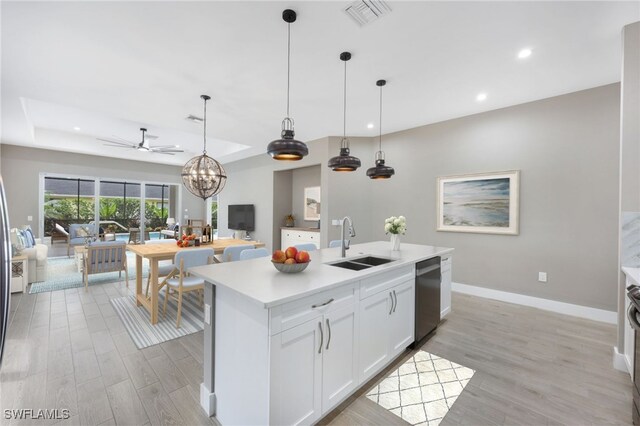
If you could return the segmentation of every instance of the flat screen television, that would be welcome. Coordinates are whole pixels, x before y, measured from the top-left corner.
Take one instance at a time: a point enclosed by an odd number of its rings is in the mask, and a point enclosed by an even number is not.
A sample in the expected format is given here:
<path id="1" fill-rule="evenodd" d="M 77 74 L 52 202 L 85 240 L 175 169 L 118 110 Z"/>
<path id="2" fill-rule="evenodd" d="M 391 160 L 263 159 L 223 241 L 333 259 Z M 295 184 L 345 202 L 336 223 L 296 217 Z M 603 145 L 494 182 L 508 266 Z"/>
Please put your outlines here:
<path id="1" fill-rule="evenodd" d="M 254 205 L 228 205 L 228 228 L 232 230 L 253 231 L 255 230 L 255 224 Z"/>

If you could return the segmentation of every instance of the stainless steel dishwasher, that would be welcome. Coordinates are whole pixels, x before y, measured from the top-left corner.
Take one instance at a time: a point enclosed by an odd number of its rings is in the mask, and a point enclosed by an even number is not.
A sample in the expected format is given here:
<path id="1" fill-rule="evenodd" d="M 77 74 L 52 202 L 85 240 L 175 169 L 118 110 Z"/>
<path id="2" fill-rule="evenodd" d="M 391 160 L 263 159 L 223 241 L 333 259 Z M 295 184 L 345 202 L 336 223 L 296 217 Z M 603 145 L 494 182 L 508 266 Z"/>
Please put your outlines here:
<path id="1" fill-rule="evenodd" d="M 435 257 L 416 264 L 415 299 L 415 340 L 414 347 L 419 347 L 426 336 L 436 329 L 440 320 L 440 306 L 441 274 L 440 257 Z"/>

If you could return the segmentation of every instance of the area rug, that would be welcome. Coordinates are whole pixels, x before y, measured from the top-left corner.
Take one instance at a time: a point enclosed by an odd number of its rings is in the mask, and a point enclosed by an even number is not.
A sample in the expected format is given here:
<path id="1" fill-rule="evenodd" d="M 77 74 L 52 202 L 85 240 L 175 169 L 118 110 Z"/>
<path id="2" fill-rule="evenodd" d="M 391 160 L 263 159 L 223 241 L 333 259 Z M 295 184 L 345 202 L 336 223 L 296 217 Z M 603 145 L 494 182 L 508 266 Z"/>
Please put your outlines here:
<path id="1" fill-rule="evenodd" d="M 476 371 L 424 351 L 420 351 L 366 393 L 367 398 L 413 425 L 422 424 L 430 426 L 437 426 L 442 420 Z"/>
<path id="2" fill-rule="evenodd" d="M 143 307 L 136 307 L 135 294 L 131 294 L 122 297 L 110 299 L 112 305 L 138 349 L 144 348 L 203 330 L 204 320 L 203 308 L 199 305 L 199 299 L 195 293 L 185 295 L 183 299 L 181 326 L 176 329 L 177 303 L 174 299 L 169 299 L 165 319 L 162 315 L 162 306 L 164 302 L 164 292 L 159 293 L 159 322 L 155 325 L 151 325 L 149 312 Z"/>
<path id="3" fill-rule="evenodd" d="M 66 257 L 53 257 L 48 259 L 47 270 L 47 280 L 31 284 L 29 294 L 63 290 L 71 288 L 84 287 L 83 278 L 82 273 L 78 272 L 76 262 L 74 256 L 70 258 Z M 89 286 L 114 282 L 126 279 L 123 271 L 121 279 L 118 272 L 109 272 L 89 275 Z M 127 253 L 129 279 L 135 278 L 135 255 L 132 253 Z M 143 277 L 148 277 L 148 262 L 145 258 L 143 265 Z"/>

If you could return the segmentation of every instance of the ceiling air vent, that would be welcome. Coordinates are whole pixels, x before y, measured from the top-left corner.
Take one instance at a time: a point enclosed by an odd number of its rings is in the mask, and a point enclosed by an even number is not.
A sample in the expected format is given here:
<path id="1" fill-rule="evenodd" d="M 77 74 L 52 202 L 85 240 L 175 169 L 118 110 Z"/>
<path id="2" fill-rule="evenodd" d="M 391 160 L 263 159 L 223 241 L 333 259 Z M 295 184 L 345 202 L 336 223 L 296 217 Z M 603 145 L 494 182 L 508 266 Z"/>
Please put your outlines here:
<path id="1" fill-rule="evenodd" d="M 350 4 L 345 10 L 345 11 L 358 25 L 363 26 L 370 23 L 391 11 L 391 9 L 386 2 L 379 0 L 359 0 Z"/>
<path id="2" fill-rule="evenodd" d="M 194 123 L 203 123 L 203 118 L 191 114 L 186 117 L 186 120 L 190 121 Z"/>

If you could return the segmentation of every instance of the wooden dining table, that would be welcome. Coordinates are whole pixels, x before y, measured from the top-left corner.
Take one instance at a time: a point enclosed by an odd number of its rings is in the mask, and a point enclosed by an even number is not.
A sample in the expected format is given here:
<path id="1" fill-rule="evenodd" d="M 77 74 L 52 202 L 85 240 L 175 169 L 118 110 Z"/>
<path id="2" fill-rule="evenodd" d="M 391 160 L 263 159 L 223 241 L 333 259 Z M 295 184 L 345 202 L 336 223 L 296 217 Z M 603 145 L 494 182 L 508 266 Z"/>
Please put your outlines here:
<path id="1" fill-rule="evenodd" d="M 158 271 L 158 267 L 159 261 L 173 259 L 176 253 L 180 251 L 204 248 L 212 248 L 215 254 L 222 254 L 226 247 L 240 245 L 252 245 L 256 247 L 264 247 L 265 244 L 260 242 L 235 239 L 216 239 L 213 243 L 197 246 L 182 248 L 170 243 L 161 243 L 131 244 L 127 245 L 127 249 L 136 255 L 136 302 L 137 306 L 144 306 L 150 314 L 150 319 L 152 324 L 158 323 L 158 296 L 159 292 Z M 142 288 L 143 260 L 145 258 L 149 260 L 150 288 L 150 295 L 146 295 Z"/>

